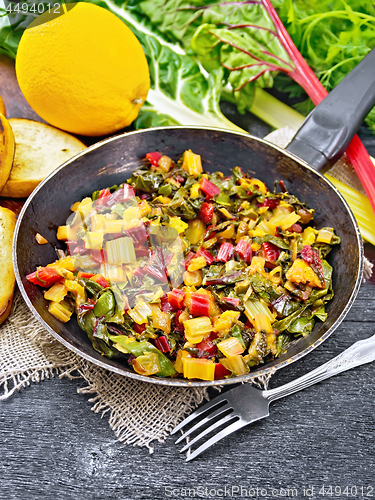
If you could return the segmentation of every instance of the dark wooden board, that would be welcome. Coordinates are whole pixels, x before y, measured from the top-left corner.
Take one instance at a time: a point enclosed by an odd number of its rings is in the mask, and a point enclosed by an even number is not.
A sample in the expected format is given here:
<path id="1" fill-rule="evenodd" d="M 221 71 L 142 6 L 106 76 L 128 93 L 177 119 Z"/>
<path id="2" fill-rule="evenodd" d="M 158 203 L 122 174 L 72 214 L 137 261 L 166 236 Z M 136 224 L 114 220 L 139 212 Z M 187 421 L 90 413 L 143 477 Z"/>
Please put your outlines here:
<path id="1" fill-rule="evenodd" d="M 170 437 L 165 444 L 156 443 L 154 455 L 150 455 L 147 450 L 124 445 L 118 442 L 108 424 L 106 415 L 102 419 L 90 411 L 88 397 L 74 393 L 83 383 L 79 380 L 72 381 L 52 379 L 30 387 L 1 403 L 0 422 L 1 435 L 0 474 L 0 498 L 9 500 L 30 499 L 118 499 L 122 500 L 180 498 L 177 494 L 167 497 L 168 488 L 194 488 L 201 487 L 218 490 L 225 487 L 262 488 L 266 490 L 295 488 L 299 491 L 298 498 L 303 498 L 303 487 L 340 486 L 375 487 L 374 416 L 374 389 L 375 363 L 354 369 L 272 404 L 270 418 L 254 424 L 223 441 L 194 461 L 187 464 Z M 375 307 L 374 285 L 368 283 L 363 286 L 352 310 L 338 332 L 307 357 L 276 374 L 270 383 L 272 387 L 287 382 L 329 360 L 357 340 L 373 335 L 375 328 L 372 312 Z M 311 498 L 324 498 L 317 494 Z M 242 498 L 236 494 L 231 498 Z M 269 494 L 266 498 L 275 498 Z"/>
<path id="2" fill-rule="evenodd" d="M 155 443 L 155 452 L 151 456 L 147 450 L 120 444 L 108 424 L 108 414 L 101 418 L 90 411 L 89 397 L 76 394 L 76 390 L 84 385 L 82 380 L 51 379 L 31 386 L 0 403 L 0 500 L 32 500 L 37 499 L 68 500 L 105 499 L 133 500 L 138 499 L 152 500 L 173 498 L 219 498 L 258 498 L 370 498 L 375 495 L 375 451 L 374 384 L 375 364 L 369 364 L 340 375 L 273 404 L 269 418 L 254 424 L 223 441 L 194 461 L 187 464 L 170 437 L 164 444 Z M 313 369 L 337 355 L 357 340 L 368 337 L 375 333 L 375 278 L 362 286 L 358 298 L 343 324 L 328 340 L 308 356 L 277 373 L 271 380 L 271 388 L 285 383 Z M 0 90 L 11 116 L 24 116 L 35 118 L 26 103 L 13 103 L 12 88 L 5 85 L 4 75 L 14 80 L 12 65 L 0 58 Z M 224 111 L 255 135 L 267 134 L 267 127 L 252 116 L 238 117 L 228 104 Z M 368 148 L 375 157 L 375 138 L 362 130 Z M 366 244 L 366 253 L 375 263 L 375 248 Z M 323 495 L 320 488 L 332 486 L 333 496 Z"/>

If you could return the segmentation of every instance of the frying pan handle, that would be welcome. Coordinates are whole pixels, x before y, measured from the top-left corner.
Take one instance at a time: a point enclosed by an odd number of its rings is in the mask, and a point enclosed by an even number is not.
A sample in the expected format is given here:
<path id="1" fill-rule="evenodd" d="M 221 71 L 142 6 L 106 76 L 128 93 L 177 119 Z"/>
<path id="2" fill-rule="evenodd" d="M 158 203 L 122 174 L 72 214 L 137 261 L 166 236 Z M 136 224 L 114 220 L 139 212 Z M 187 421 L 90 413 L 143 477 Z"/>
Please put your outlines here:
<path id="1" fill-rule="evenodd" d="M 323 100 L 307 117 L 286 149 L 304 160 L 318 171 L 335 163 L 345 151 L 361 124 L 363 120 L 375 103 L 375 47 Z"/>

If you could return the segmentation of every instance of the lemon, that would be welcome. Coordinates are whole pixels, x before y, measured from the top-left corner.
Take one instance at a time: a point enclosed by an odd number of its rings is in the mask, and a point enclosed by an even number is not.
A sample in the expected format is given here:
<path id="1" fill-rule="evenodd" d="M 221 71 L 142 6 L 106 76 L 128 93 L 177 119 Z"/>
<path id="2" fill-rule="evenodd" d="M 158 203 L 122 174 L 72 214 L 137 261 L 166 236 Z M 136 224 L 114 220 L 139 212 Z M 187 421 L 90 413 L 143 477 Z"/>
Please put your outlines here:
<path id="1" fill-rule="evenodd" d="M 25 31 L 20 42 L 16 59 L 16 71 L 19 84 L 25 98 L 38 115 L 52 125 L 72 133 L 93 136 L 110 134 L 128 125 L 137 117 L 140 108 L 146 99 L 150 84 L 148 65 L 141 44 L 129 28 L 111 12 L 96 5 L 82 2 L 74 5 L 70 4 L 67 12 L 53 19 L 47 13 L 40 16 Z"/>

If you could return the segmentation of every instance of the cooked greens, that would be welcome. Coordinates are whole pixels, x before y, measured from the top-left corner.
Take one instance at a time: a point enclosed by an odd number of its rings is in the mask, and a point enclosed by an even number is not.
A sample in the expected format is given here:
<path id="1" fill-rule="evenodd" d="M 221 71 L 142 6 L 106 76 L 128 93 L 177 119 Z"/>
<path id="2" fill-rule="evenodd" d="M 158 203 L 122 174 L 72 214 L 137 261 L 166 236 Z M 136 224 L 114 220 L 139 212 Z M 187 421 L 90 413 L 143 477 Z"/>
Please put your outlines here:
<path id="1" fill-rule="evenodd" d="M 275 358 L 285 351 L 290 340 L 311 333 L 316 321 L 326 321 L 325 305 L 333 297 L 332 268 L 325 259 L 332 247 L 341 241 L 332 228 L 316 229 L 313 225 L 314 210 L 307 207 L 292 194 L 275 189 L 272 193 L 261 180 L 250 177 L 237 167 L 229 178 L 218 172 L 204 174 L 200 156 L 189 150 L 177 161 L 156 151 L 147 154 L 144 162 L 124 184 L 100 190 L 73 205 L 73 213 L 66 225 L 58 228 L 57 238 L 67 242 L 67 253 L 65 257 L 27 276 L 28 280 L 45 288 L 50 313 L 66 323 L 76 311 L 79 326 L 86 332 L 95 350 L 105 356 L 122 358 L 140 375 L 168 377 L 181 375 L 190 379 L 213 380 L 245 374 L 254 366 Z"/>

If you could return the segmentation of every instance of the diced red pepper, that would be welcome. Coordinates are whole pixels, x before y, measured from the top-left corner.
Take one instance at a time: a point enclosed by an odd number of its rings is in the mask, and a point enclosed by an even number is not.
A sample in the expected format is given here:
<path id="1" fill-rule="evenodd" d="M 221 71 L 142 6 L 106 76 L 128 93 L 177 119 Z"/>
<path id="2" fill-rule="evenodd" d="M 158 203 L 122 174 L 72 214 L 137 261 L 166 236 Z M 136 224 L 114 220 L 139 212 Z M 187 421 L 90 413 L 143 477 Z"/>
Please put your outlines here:
<path id="1" fill-rule="evenodd" d="M 217 254 L 216 260 L 218 261 L 227 262 L 233 255 L 234 251 L 234 247 L 231 243 L 227 242 L 223 242 L 221 245 Z"/>
<path id="2" fill-rule="evenodd" d="M 197 254 L 196 255 L 204 257 L 207 263 L 207 265 L 211 265 L 213 263 L 214 259 L 214 257 L 211 252 L 203 248 L 200 248 L 197 252 Z"/>
<path id="3" fill-rule="evenodd" d="M 84 245 L 83 247 L 79 247 L 77 242 L 75 241 L 66 241 L 67 249 L 69 255 L 70 255 L 74 252 L 76 248 L 83 248 L 84 250 Z M 77 253 L 79 253 L 78 251 Z"/>
<path id="4" fill-rule="evenodd" d="M 144 270 L 153 277 L 159 281 L 163 282 L 167 282 L 167 278 L 165 269 L 162 266 L 159 262 L 153 261 L 153 263 L 144 267 Z"/>
<path id="5" fill-rule="evenodd" d="M 203 176 L 200 182 L 200 188 L 206 195 L 209 199 L 213 198 L 219 194 L 220 192 L 220 188 L 204 177 Z"/>
<path id="6" fill-rule="evenodd" d="M 80 272 L 82 271 L 78 272 L 77 277 L 80 278 L 85 278 L 90 279 L 95 275 L 94 273 Z"/>
<path id="7" fill-rule="evenodd" d="M 223 297 L 222 300 L 229 304 L 236 306 L 239 306 L 241 302 L 242 301 L 238 298 L 227 297 Z"/>
<path id="8" fill-rule="evenodd" d="M 142 278 L 148 273 L 143 269 L 139 267 L 138 267 L 134 270 L 133 274 L 134 276 Z"/>
<path id="9" fill-rule="evenodd" d="M 148 193 L 141 193 L 143 194 L 139 194 L 139 198 L 142 200 L 147 200 L 152 198 L 152 196 Z"/>
<path id="10" fill-rule="evenodd" d="M 273 244 L 269 242 L 264 242 L 262 245 L 264 256 L 266 261 L 271 262 L 276 262 L 278 258 L 281 252 L 281 251 L 278 247 Z"/>
<path id="11" fill-rule="evenodd" d="M 175 312 L 176 310 L 176 308 L 172 306 L 169 302 L 168 297 L 168 295 L 164 295 L 160 300 L 160 307 L 163 312 Z"/>
<path id="12" fill-rule="evenodd" d="M 178 310 L 176 313 L 175 317 L 173 321 L 174 323 L 174 327 L 179 333 L 183 333 L 184 332 L 184 328 L 183 324 L 179 322 L 179 318 L 183 311 L 182 310 Z"/>
<path id="13" fill-rule="evenodd" d="M 36 285 L 45 287 L 49 287 L 58 282 L 59 282 L 65 279 L 53 268 L 51 267 L 41 267 L 37 271 L 26 276 L 26 279 Z"/>
<path id="14" fill-rule="evenodd" d="M 132 238 L 134 243 L 139 244 L 144 243 L 147 239 L 148 237 L 146 229 L 143 223 L 139 226 L 130 228 L 125 231 L 125 232 L 127 236 Z"/>
<path id="15" fill-rule="evenodd" d="M 274 209 L 279 205 L 280 201 L 279 199 L 275 199 L 265 198 L 264 202 L 258 206 L 265 206 L 271 209 Z"/>
<path id="16" fill-rule="evenodd" d="M 245 261 L 245 262 L 250 263 L 252 258 L 252 252 L 250 243 L 245 240 L 241 239 L 237 244 L 235 248 L 235 250 L 239 257 Z"/>
<path id="17" fill-rule="evenodd" d="M 93 276 L 92 276 L 91 280 L 94 281 L 104 288 L 106 288 L 110 287 L 109 283 L 107 281 L 102 275 L 98 274 Z"/>
<path id="18" fill-rule="evenodd" d="M 196 257 L 196 254 L 193 252 L 189 252 L 189 253 L 186 257 L 184 263 L 186 269 L 187 269 L 192 259 Z"/>
<path id="19" fill-rule="evenodd" d="M 212 342 L 211 338 L 204 340 L 196 345 L 194 346 L 202 351 L 205 351 L 211 356 L 216 354 L 217 350 L 217 346 Z"/>
<path id="20" fill-rule="evenodd" d="M 169 345 L 168 340 L 165 336 L 162 336 L 156 339 L 155 340 L 155 346 L 163 353 L 170 352 L 171 349 Z"/>
<path id="21" fill-rule="evenodd" d="M 206 224 L 209 224 L 212 220 L 214 213 L 214 205 L 203 201 L 199 214 L 200 219 Z"/>
<path id="22" fill-rule="evenodd" d="M 301 225 L 297 223 L 296 223 L 291 226 L 291 227 L 286 230 L 288 232 L 302 233 L 303 231 L 303 229 Z"/>
<path id="23" fill-rule="evenodd" d="M 162 156 L 159 152 L 150 152 L 146 154 L 146 159 L 148 159 L 153 166 L 157 166 L 158 164 L 158 162 Z"/>
<path id="24" fill-rule="evenodd" d="M 68 250 L 69 248 L 70 253 L 81 255 L 87 254 L 89 250 L 87 249 L 83 246 L 76 246 L 73 250 L 71 246 L 72 245 L 68 245 Z"/>
<path id="25" fill-rule="evenodd" d="M 118 203 L 123 203 L 127 200 L 135 197 L 135 191 L 133 187 L 132 187 L 128 184 L 124 184 L 123 186 L 114 192 L 109 196 L 107 200 L 106 205 L 110 207 L 115 205 Z"/>
<path id="26" fill-rule="evenodd" d="M 130 198 L 134 198 L 135 196 L 135 191 L 133 187 L 126 183 L 123 186 L 122 191 L 123 189 L 123 199 L 126 200 Z"/>
<path id="27" fill-rule="evenodd" d="M 180 310 L 184 308 L 185 291 L 177 289 L 173 289 L 172 291 L 168 293 L 168 301 L 171 306 L 175 309 Z"/>
<path id="28" fill-rule="evenodd" d="M 191 298 L 190 311 L 191 315 L 196 317 L 203 316 L 209 316 L 210 308 L 210 298 L 208 295 L 201 293 L 191 293 Z"/>
<path id="29" fill-rule="evenodd" d="M 98 199 L 102 199 L 107 197 L 111 194 L 108 188 L 104 188 L 106 189 L 102 189 L 98 197 Z"/>
<path id="30" fill-rule="evenodd" d="M 110 190 L 106 188 L 102 190 L 101 191 L 97 200 L 96 201 L 96 206 L 99 207 L 105 206 L 111 195 Z"/>
<path id="31" fill-rule="evenodd" d="M 142 334 L 146 329 L 146 325 L 144 324 L 139 324 L 135 323 L 133 324 L 133 328 L 138 334 Z"/>
<path id="32" fill-rule="evenodd" d="M 136 255 L 137 258 L 147 256 L 149 256 L 149 251 L 148 246 L 141 244 L 135 244 L 134 247 Z"/>
<path id="33" fill-rule="evenodd" d="M 215 363 L 215 372 L 214 376 L 215 380 L 223 379 L 226 375 L 227 376 L 231 375 L 231 372 L 224 367 L 221 363 Z"/>
<path id="34" fill-rule="evenodd" d="M 90 255 L 95 262 L 100 263 L 104 263 L 105 261 L 105 255 L 104 250 L 90 250 Z"/>

